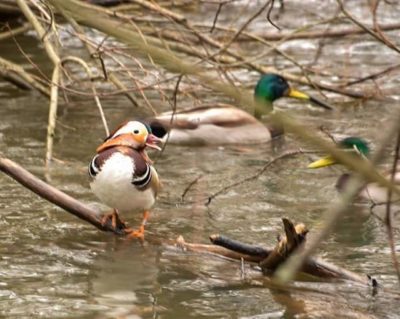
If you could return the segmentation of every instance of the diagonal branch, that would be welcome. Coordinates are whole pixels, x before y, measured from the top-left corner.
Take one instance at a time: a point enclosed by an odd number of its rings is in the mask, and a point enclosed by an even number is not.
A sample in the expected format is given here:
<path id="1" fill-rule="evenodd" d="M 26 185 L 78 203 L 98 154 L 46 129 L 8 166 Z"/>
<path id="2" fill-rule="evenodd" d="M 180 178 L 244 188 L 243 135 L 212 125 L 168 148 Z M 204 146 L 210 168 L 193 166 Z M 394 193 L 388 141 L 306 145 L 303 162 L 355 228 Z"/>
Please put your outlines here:
<path id="1" fill-rule="evenodd" d="M 100 230 L 112 232 L 116 234 L 123 234 L 122 229 L 113 229 L 110 223 L 103 225 L 101 221 L 102 219 L 100 214 L 91 208 L 54 187 L 44 182 L 11 160 L 0 156 L 0 171 L 2 171 L 24 186 L 43 198 L 73 214 L 79 218 L 88 222 Z"/>

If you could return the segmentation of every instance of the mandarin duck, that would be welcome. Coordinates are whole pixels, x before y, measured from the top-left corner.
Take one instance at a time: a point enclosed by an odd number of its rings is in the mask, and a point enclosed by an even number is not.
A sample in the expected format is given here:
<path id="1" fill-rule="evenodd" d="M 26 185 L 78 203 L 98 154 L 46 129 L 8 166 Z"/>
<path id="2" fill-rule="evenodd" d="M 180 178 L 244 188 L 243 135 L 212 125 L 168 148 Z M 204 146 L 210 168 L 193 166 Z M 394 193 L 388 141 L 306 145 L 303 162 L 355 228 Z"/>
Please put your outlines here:
<path id="1" fill-rule="evenodd" d="M 218 103 L 214 104 L 207 104 L 192 108 L 182 110 L 174 113 L 170 112 L 163 113 L 148 121 L 156 135 L 161 138 L 167 139 L 167 132 L 169 131 L 168 142 L 173 144 L 200 145 L 248 144 L 255 144 L 267 142 L 273 138 L 283 133 L 283 129 L 275 125 L 265 125 L 259 121 L 262 115 L 270 113 L 273 109 L 273 102 L 282 97 L 289 97 L 299 99 L 308 100 L 326 109 L 332 109 L 329 105 L 291 87 L 284 78 L 276 74 L 264 74 L 259 80 L 254 91 L 254 97 L 256 106 L 255 117 L 243 110 L 231 105 Z"/>
<path id="2" fill-rule="evenodd" d="M 363 158 L 368 159 L 370 153 L 370 149 L 368 143 L 361 138 L 357 137 L 348 137 L 338 142 L 338 146 L 344 150 L 346 150 L 355 154 L 355 156 L 360 156 Z M 367 184 L 359 193 L 359 197 L 369 200 L 375 203 L 383 203 L 387 201 L 387 188 L 381 186 L 376 183 L 372 182 Z M 307 168 L 318 168 L 330 166 L 336 164 L 340 164 L 330 154 L 309 164 Z M 351 175 L 349 173 L 345 173 L 340 176 L 336 184 L 336 188 L 340 191 L 342 190 L 349 179 Z M 394 176 L 394 183 L 399 184 L 400 186 L 400 167 L 398 167 Z M 388 172 L 383 175 L 388 179 L 390 179 L 390 173 Z M 392 198 L 396 198 L 395 194 Z"/>
<path id="3" fill-rule="evenodd" d="M 160 150 L 157 144 L 160 140 L 153 135 L 149 126 L 139 121 L 128 121 L 120 126 L 113 132 L 105 140 L 96 150 L 97 153 L 89 164 L 90 186 L 94 194 L 105 204 L 113 209 L 112 213 L 106 214 L 102 219 L 103 225 L 110 221 L 114 228 L 121 224 L 125 225 L 119 217 L 119 212 L 126 213 L 143 212 L 143 220 L 138 230 L 134 231 L 130 228 L 124 227 L 124 231 L 131 237 L 144 238 L 144 231 L 145 225 L 149 216 L 149 211 L 155 202 L 156 197 L 160 187 L 158 175 L 152 163 L 145 150 L 146 147 L 154 148 Z"/>

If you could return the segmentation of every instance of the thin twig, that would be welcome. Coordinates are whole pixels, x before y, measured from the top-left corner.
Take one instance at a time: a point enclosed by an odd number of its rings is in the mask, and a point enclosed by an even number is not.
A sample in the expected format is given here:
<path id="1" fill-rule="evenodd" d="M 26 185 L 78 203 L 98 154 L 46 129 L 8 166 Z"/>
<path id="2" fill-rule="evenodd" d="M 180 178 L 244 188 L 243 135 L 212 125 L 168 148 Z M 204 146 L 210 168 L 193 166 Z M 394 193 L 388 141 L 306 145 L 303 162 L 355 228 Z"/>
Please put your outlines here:
<path id="1" fill-rule="evenodd" d="M 380 0 L 376 0 L 374 1 L 373 1 L 371 5 L 372 5 L 373 21 L 374 28 L 382 40 L 387 46 L 392 48 L 396 50 L 399 54 L 400 53 L 399 49 L 397 47 L 394 43 L 394 42 L 389 39 L 383 32 L 378 22 L 377 17 L 377 13 L 380 2 Z"/>
<path id="2" fill-rule="evenodd" d="M 269 10 L 268 8 L 267 16 L 266 16 L 268 21 L 269 21 L 270 24 L 280 31 L 281 30 L 279 26 L 274 23 L 271 18 L 271 14 L 273 9 L 275 0 L 272 0 L 271 3 Z"/>
<path id="3" fill-rule="evenodd" d="M 55 65 L 59 64 L 60 60 L 60 59 L 55 49 L 48 39 L 48 37 L 45 37 L 46 32 L 38 20 L 33 12 L 29 7 L 24 0 L 17 0 L 17 3 L 21 10 L 32 25 L 37 33 L 38 33 L 39 38 L 42 39 L 43 44 L 46 51 L 49 57 L 53 63 Z"/>
<path id="4" fill-rule="evenodd" d="M 389 244 L 391 252 L 392 261 L 397 274 L 399 285 L 400 283 L 400 267 L 399 262 L 396 255 L 395 240 L 393 231 L 392 218 L 393 216 L 391 208 L 392 190 L 388 188 L 387 197 L 386 210 L 385 223 L 387 230 Z M 394 182 L 397 169 L 397 165 L 399 160 L 400 152 L 400 129 L 396 141 L 394 158 L 391 171 L 391 176 L 390 178 L 391 182 Z"/>
<path id="5" fill-rule="evenodd" d="M 344 28 L 339 28 L 327 32 L 326 30 L 320 31 L 321 30 L 311 31 L 300 31 L 296 30 L 295 32 L 291 31 L 278 33 L 262 33 L 252 34 L 268 41 L 280 41 L 284 39 L 289 40 L 303 39 L 334 38 L 341 38 L 346 36 L 350 36 L 361 35 L 367 33 L 367 31 L 363 29 L 356 27 L 348 27 Z M 380 26 L 381 30 L 386 31 L 391 31 L 400 29 L 400 23 L 388 23 Z M 231 33 L 235 33 L 236 30 L 222 26 L 217 26 L 214 28 L 221 31 L 225 31 Z M 251 39 L 246 32 L 243 32 L 239 39 L 242 42 L 246 42 L 251 41 Z M 210 25 L 204 24 L 195 24 L 196 27 L 208 29 L 210 28 Z"/>
<path id="6" fill-rule="evenodd" d="M 64 10 L 60 7 L 56 5 L 57 10 L 61 12 L 61 13 L 67 20 L 75 31 L 81 41 L 85 46 L 91 57 L 96 60 L 96 56 L 100 62 L 100 66 L 103 72 L 105 80 L 110 80 L 114 84 L 116 88 L 118 88 L 124 91 L 123 94 L 131 101 L 134 106 L 138 107 L 138 103 L 134 95 L 128 91 L 126 87 L 113 72 L 107 72 L 106 66 L 102 56 L 101 52 L 96 50 L 88 44 L 88 42 L 83 41 L 84 31 L 81 27 L 73 18 L 69 16 L 64 14 Z"/>
<path id="7" fill-rule="evenodd" d="M 58 84 L 60 80 L 60 66 L 59 64 L 54 67 L 52 78 L 51 90 L 49 111 L 48 120 L 47 134 L 46 147 L 46 156 L 45 158 L 46 168 L 49 168 L 50 163 L 52 159 L 53 151 L 53 147 L 55 131 L 57 114 L 58 102 Z"/>
<path id="8" fill-rule="evenodd" d="M 224 47 L 224 44 L 199 31 L 182 15 L 162 7 L 160 5 L 144 0 L 131 0 L 134 2 L 148 9 L 171 19 L 186 28 L 196 36 L 201 41 L 211 46 L 220 50 Z M 262 73 L 277 73 L 290 80 L 296 81 L 305 84 L 310 85 L 310 82 L 306 79 L 286 73 L 280 72 L 273 67 L 256 64 L 254 63 L 246 62 L 245 65 L 255 71 Z M 345 89 L 338 89 L 331 85 L 318 81 L 314 81 L 313 84 L 319 88 L 353 97 L 361 98 L 370 97 L 370 93 L 369 95 L 351 90 Z M 228 48 L 227 47 L 224 51 L 230 56 L 241 62 L 247 59 L 237 52 Z M 114 11 L 107 12 L 106 10 L 102 10 L 103 13 L 106 13 L 111 16 L 116 16 Z M 130 22 L 132 18 L 128 16 L 122 16 Z"/>
<path id="9" fill-rule="evenodd" d="M 226 51 L 231 45 L 240 35 L 247 27 L 250 23 L 256 19 L 264 10 L 268 7 L 272 0 L 268 0 L 256 13 L 252 15 L 232 37 L 229 41 L 225 44 L 215 53 L 208 58 L 211 58 L 220 54 Z"/>
<path id="10" fill-rule="evenodd" d="M 350 81 L 342 85 L 343 87 L 347 87 L 353 85 L 361 83 L 368 80 L 374 80 L 400 67 L 400 63 L 398 63 L 396 64 L 386 68 L 383 70 L 369 75 L 358 79 L 353 81 Z"/>
<path id="11" fill-rule="evenodd" d="M 213 22 L 212 26 L 210 30 L 210 33 L 212 33 L 215 28 L 218 18 L 223 6 L 226 3 L 219 3 L 215 16 L 213 20 Z"/>
<path id="12" fill-rule="evenodd" d="M 70 56 L 63 58 L 62 62 L 63 64 L 69 61 L 80 64 L 83 68 L 89 77 L 89 79 L 94 99 L 100 115 L 105 131 L 106 136 L 110 136 L 110 133 L 107 122 L 102 105 L 101 104 L 97 91 L 92 81 L 91 80 L 93 77 L 92 71 L 85 61 L 80 58 L 73 56 Z"/>
<path id="13" fill-rule="evenodd" d="M 177 97 L 179 90 L 179 86 L 183 77 L 182 73 L 178 78 L 176 82 L 173 94 L 172 101 L 173 99 L 172 112 L 169 125 L 171 127 L 174 119 L 177 108 Z M 157 158 L 157 160 L 161 157 L 165 150 L 168 144 L 170 134 L 170 130 L 168 130 L 165 141 L 159 154 Z"/>
<path id="14" fill-rule="evenodd" d="M 346 10 L 342 1 L 343 0 L 337 0 L 337 4 L 338 3 L 341 10 L 345 16 L 355 24 L 364 30 L 369 34 L 382 43 L 391 49 L 397 52 L 398 53 L 400 53 L 400 49 L 395 45 L 384 37 L 383 37 L 378 33 L 369 28 L 355 18 Z"/>
<path id="15" fill-rule="evenodd" d="M 192 181 L 188 184 L 184 190 L 181 195 L 181 202 L 184 202 L 184 199 L 186 195 L 193 186 L 205 175 L 200 175 L 197 177 Z"/>
<path id="16" fill-rule="evenodd" d="M 210 205 L 213 199 L 222 194 L 233 188 L 248 182 L 252 180 L 256 179 L 264 173 L 268 168 L 279 160 L 294 156 L 299 154 L 303 154 L 306 152 L 303 150 L 299 149 L 297 150 L 291 150 L 287 151 L 280 155 L 276 157 L 275 157 L 269 161 L 259 170 L 254 174 L 250 176 L 231 184 L 226 186 L 215 192 L 212 195 L 208 196 L 208 198 L 205 204 L 206 206 Z"/>

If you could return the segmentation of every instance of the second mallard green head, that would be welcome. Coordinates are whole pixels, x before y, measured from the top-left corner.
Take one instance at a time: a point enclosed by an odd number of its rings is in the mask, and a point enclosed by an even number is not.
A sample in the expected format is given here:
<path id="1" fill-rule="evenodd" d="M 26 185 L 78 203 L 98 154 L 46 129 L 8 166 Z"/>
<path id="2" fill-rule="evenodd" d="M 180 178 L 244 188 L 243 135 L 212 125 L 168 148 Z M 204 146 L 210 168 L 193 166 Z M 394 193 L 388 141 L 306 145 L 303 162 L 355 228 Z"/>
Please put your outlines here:
<path id="1" fill-rule="evenodd" d="M 290 97 L 304 100 L 308 100 L 314 103 L 318 106 L 331 110 L 333 108 L 322 101 L 310 96 L 309 95 L 291 87 L 285 79 L 279 75 L 275 74 L 263 74 L 257 83 L 254 92 L 254 97 L 256 105 L 256 109 L 255 113 L 256 117 L 261 117 L 261 115 L 270 112 L 273 108 L 272 103 L 276 100 L 282 97 Z"/>
<path id="2" fill-rule="evenodd" d="M 359 137 L 348 137 L 338 142 L 338 146 L 344 150 L 351 152 L 357 155 L 357 156 L 368 157 L 370 153 L 370 149 L 366 141 Z M 308 168 L 319 168 L 328 166 L 333 165 L 339 163 L 330 155 L 328 155 L 308 165 Z"/>

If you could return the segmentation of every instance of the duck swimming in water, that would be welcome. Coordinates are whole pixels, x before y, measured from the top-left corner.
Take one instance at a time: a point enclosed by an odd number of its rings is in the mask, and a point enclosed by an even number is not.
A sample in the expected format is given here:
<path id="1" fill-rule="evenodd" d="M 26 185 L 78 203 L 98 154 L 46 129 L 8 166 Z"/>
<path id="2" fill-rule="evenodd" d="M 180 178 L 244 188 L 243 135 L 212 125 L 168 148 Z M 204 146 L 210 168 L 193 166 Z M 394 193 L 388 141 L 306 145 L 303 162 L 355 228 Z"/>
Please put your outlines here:
<path id="1" fill-rule="evenodd" d="M 164 113 L 148 121 L 155 135 L 165 138 L 168 131 L 169 133 L 168 142 L 174 144 L 199 145 L 251 144 L 264 143 L 283 133 L 283 128 L 276 125 L 266 125 L 259 121 L 262 115 L 272 112 L 273 108 L 273 102 L 278 99 L 284 97 L 288 97 L 310 101 L 321 107 L 328 109 L 332 109 L 329 105 L 291 87 L 284 78 L 276 74 L 264 74 L 259 80 L 254 91 L 254 96 L 256 107 L 255 117 L 245 111 L 231 105 L 219 103 L 202 105 L 194 108 L 186 109 L 174 113 L 170 112 Z"/>
<path id="2" fill-rule="evenodd" d="M 338 146 L 343 149 L 353 153 L 357 156 L 368 159 L 370 152 L 369 144 L 364 139 L 357 137 L 348 137 L 338 142 Z M 360 197 L 371 201 L 375 203 L 383 203 L 387 201 L 387 195 L 388 193 L 387 188 L 381 186 L 376 183 L 368 183 L 359 193 Z M 328 155 L 316 161 L 315 161 L 308 165 L 308 168 L 318 168 L 325 167 L 336 164 L 340 164 L 330 155 Z M 346 173 L 340 176 L 336 184 L 336 188 L 340 191 L 342 190 L 352 174 Z M 394 183 L 400 185 L 400 167 L 398 167 L 394 176 Z M 390 180 L 390 173 L 386 173 L 384 177 Z M 394 194 L 393 193 L 393 199 L 398 200 Z"/>

